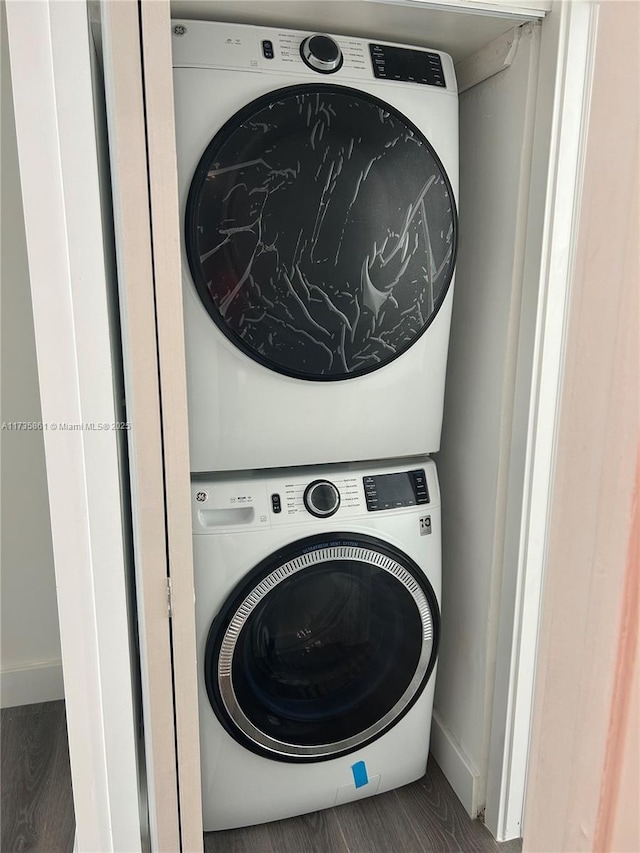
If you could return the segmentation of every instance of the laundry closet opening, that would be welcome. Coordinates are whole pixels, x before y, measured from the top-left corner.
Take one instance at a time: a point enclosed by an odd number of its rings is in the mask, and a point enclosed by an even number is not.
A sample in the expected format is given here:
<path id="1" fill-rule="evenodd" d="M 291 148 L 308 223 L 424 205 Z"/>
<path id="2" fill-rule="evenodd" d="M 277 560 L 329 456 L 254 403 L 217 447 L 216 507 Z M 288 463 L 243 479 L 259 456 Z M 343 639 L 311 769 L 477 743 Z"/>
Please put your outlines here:
<path id="1" fill-rule="evenodd" d="M 460 177 L 458 245 L 441 444 L 435 455 L 443 497 L 443 614 L 431 749 L 470 814 L 475 815 L 486 806 L 496 663 L 499 639 L 501 590 L 518 568 L 515 550 L 523 483 L 513 483 L 513 467 L 522 466 L 528 401 L 526 370 L 531 364 L 536 316 L 537 280 L 525 266 L 540 30 L 540 23 L 494 19 L 448 12 L 451 34 L 442 36 L 445 13 L 390 4 L 327 4 L 312 14 L 306 4 L 221 4 L 173 3 L 172 16 L 185 26 L 194 18 L 273 27 L 269 41 L 276 42 L 293 31 L 336 33 L 366 39 L 371 46 L 383 41 L 447 51 L 454 57 L 459 92 Z M 428 413 L 411 413 L 408 396 L 390 406 L 384 387 L 372 398 L 346 383 L 342 383 L 351 400 L 350 421 L 334 427 L 333 437 L 344 446 L 355 435 L 357 446 L 325 451 L 329 462 L 406 456 L 408 431 L 428 431 Z M 262 141 L 269 131 L 264 124 L 273 113 L 266 94 L 258 101 L 238 88 L 250 85 L 228 71 L 218 95 L 236 104 L 251 100 Z M 333 382 L 309 384 L 309 399 L 303 404 L 323 418 L 327 395 L 337 387 Z M 228 137 L 213 142 L 199 169 L 210 172 L 211 160 L 223 172 L 223 146 L 232 146 L 237 130 L 230 127 Z M 407 366 L 416 390 L 434 378 L 427 359 Z M 382 451 L 370 436 L 373 422 L 397 414 L 401 423 L 387 427 Z M 269 399 L 258 392 L 245 397 L 254 412 L 261 408 L 269 420 Z M 469 30 L 494 25 L 485 42 L 469 45 Z M 189 120 L 177 90 L 177 126 L 178 138 Z M 345 97 L 345 114 L 362 123 L 361 109 Z M 245 250 L 234 250 L 238 265 L 235 282 L 246 268 Z M 251 159 L 251 140 L 236 142 L 245 162 Z M 299 462 L 315 462 L 313 447 L 301 447 Z M 407 99 L 423 97 L 419 84 L 405 87 Z M 238 190 L 227 180 L 217 191 L 227 197 Z M 283 195 L 285 215 L 305 216 L 295 204 L 287 206 Z M 268 346 L 257 341 L 258 359 L 269 359 Z M 282 284 L 293 303 L 299 283 Z M 190 36 L 174 37 L 174 56 Z M 338 79 L 327 74 L 317 86 L 330 87 Z M 298 358 L 289 372 L 304 371 L 304 358 Z M 438 136 L 432 142 L 436 154 L 447 146 Z M 245 439 L 245 452 L 251 459 L 255 440 Z M 286 95 L 278 103 L 287 125 Z M 220 460 L 194 469 L 217 470 Z M 193 210 L 196 191 L 192 186 L 188 210 Z M 254 467 L 289 464 L 277 456 L 273 463 Z M 255 186 L 263 184 L 265 176 L 255 173 Z M 252 422 L 248 411 L 239 430 Z M 196 281 L 204 281 L 202 266 L 197 270 Z M 243 393 L 236 382 L 230 394 Z M 296 418 L 285 403 L 287 418 Z M 224 410 L 224 399 L 212 403 Z M 229 450 L 221 441 L 220 456 Z M 230 103 L 227 113 L 238 115 Z"/>
<path id="2" fill-rule="evenodd" d="M 198 548 L 228 527 L 228 546 L 264 529 L 320 519 L 337 542 L 350 542 L 356 533 L 397 542 L 397 535 L 368 527 L 368 521 L 393 508 L 412 507 L 418 549 L 442 537 L 441 596 L 439 556 L 435 597 L 430 603 L 438 644 L 430 749 L 470 816 L 484 815 L 497 837 L 517 837 L 519 820 L 504 828 L 503 774 L 510 681 L 530 410 L 538 313 L 540 238 L 549 141 L 534 136 L 534 120 L 550 121 L 549 78 L 540 94 L 539 59 L 544 9 L 506 8 L 504 14 L 395 2 L 176 2 L 171 3 L 177 160 L 182 269 L 189 282 L 184 301 L 194 531 L 208 519 L 220 519 L 194 535 Z M 261 727 L 262 749 L 278 725 L 267 717 L 285 705 L 303 720 L 307 698 L 265 689 L 265 672 L 249 667 L 241 692 L 265 703 L 240 730 L 246 744 Z M 209 661 L 207 683 L 200 657 L 198 675 L 212 713 L 227 734 L 244 718 L 223 663 Z M 260 639 L 218 624 L 216 655 L 226 642 L 247 658 Z M 348 570 L 337 584 L 348 610 L 356 606 Z M 210 612 L 199 635 L 200 656 L 217 613 Z M 272 557 L 293 541 L 281 535 L 270 539 Z M 352 511 L 353 527 L 329 527 L 335 520 Z M 433 479 L 423 498 L 413 476 Z M 411 288 L 421 277 L 429 282 L 426 292 Z M 373 211 L 377 224 L 368 230 L 362 223 Z M 347 178 L 350 158 L 362 164 Z M 307 491 L 321 481 L 314 504 Z M 526 764 L 514 767 L 524 784 Z M 409 545 L 400 550 L 418 565 Z"/>

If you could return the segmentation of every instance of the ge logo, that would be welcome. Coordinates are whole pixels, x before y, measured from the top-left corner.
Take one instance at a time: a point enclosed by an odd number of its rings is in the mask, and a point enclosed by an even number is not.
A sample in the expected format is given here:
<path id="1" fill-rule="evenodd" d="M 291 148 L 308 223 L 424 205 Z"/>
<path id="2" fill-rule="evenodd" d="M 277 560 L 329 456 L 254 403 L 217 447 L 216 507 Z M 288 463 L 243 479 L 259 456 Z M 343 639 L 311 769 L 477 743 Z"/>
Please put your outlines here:
<path id="1" fill-rule="evenodd" d="M 174 34 L 180 36 L 184 35 L 186 32 L 186 27 L 185 27 L 181 25 L 178 25 L 174 27 Z"/>
<path id="2" fill-rule="evenodd" d="M 196 500 L 199 502 L 203 502 L 207 500 L 208 494 L 204 491 L 200 491 L 196 493 Z"/>

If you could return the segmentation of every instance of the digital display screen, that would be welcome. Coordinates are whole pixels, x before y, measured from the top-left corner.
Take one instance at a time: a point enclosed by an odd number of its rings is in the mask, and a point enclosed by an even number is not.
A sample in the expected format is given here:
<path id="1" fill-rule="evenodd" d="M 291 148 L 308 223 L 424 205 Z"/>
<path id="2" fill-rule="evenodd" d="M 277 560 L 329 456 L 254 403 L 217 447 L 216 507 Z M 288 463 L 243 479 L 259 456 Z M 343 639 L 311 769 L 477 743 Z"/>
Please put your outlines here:
<path id="1" fill-rule="evenodd" d="M 429 498 L 424 469 L 412 470 L 414 471 L 368 476 L 363 478 L 366 502 L 368 511 L 385 510 L 424 504 L 429 502 Z"/>
<path id="2" fill-rule="evenodd" d="M 378 499 L 380 504 L 384 504 L 388 506 L 405 505 L 410 505 L 415 504 L 415 495 L 408 474 L 405 472 L 375 477 Z"/>
<path id="3" fill-rule="evenodd" d="M 439 54 L 375 44 L 370 44 L 370 51 L 373 64 L 374 74 L 378 78 L 420 83 L 445 87 L 445 82 L 441 59 Z"/>

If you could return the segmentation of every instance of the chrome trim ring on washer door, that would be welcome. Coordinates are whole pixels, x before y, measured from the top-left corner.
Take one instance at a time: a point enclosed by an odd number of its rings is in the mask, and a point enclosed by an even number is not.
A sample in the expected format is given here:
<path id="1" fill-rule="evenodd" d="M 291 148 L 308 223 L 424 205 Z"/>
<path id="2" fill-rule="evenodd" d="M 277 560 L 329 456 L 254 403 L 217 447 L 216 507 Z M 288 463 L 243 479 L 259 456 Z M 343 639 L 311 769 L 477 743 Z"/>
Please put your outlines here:
<path id="1" fill-rule="evenodd" d="M 263 577 L 237 605 L 224 631 L 216 659 L 209 659 L 211 640 L 215 625 L 211 629 L 207 651 L 206 675 L 208 691 L 214 710 L 221 717 L 211 694 L 217 692 L 229 718 L 224 725 L 235 736 L 229 724 L 230 720 L 249 743 L 249 748 L 255 745 L 263 752 L 281 760 L 320 760 L 347 753 L 376 738 L 393 725 L 405 713 L 424 687 L 434 664 L 437 640 L 436 631 L 438 616 L 437 602 L 426 577 L 420 582 L 397 560 L 372 545 L 353 543 L 354 538 L 378 544 L 372 537 L 351 537 L 347 534 L 339 534 L 340 542 L 303 550 L 295 557 L 286 561 Z M 327 743 L 313 744 L 291 743 L 268 734 L 248 718 L 243 709 L 234 685 L 234 665 L 239 665 L 235 657 L 243 630 L 259 606 L 279 585 L 303 571 L 338 561 L 340 565 L 349 564 L 371 566 L 377 573 L 381 570 L 400 583 L 415 605 L 421 627 L 421 642 L 419 655 L 413 674 L 399 698 L 379 719 L 351 736 Z M 218 690 L 212 691 L 210 682 L 214 678 Z M 385 543 L 379 542 L 386 551 L 393 550 Z M 398 551 L 399 557 L 405 559 L 408 564 L 413 563 Z M 422 584 L 430 591 L 428 597 Z M 346 542 L 341 537 L 350 537 Z"/>

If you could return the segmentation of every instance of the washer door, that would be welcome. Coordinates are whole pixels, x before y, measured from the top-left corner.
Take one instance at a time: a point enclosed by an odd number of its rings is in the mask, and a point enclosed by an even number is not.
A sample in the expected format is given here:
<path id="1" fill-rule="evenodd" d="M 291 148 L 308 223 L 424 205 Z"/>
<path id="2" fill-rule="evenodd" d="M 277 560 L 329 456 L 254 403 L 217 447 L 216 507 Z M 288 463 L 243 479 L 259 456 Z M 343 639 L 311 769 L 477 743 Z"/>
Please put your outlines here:
<path id="1" fill-rule="evenodd" d="M 423 691 L 436 660 L 440 615 L 434 591 L 419 567 L 405 554 L 379 539 L 347 534 L 306 538 L 264 560 L 230 598 L 210 627 L 205 656 L 205 679 L 212 708 L 228 732 L 248 749 L 281 761 L 319 761 L 346 754 L 379 737 L 402 718 Z"/>
<path id="2" fill-rule="evenodd" d="M 191 184 L 186 211 L 186 249 L 192 277 L 205 308 L 224 334 L 249 357 L 279 373 L 307 380 L 343 380 L 376 370 L 402 354 L 424 333 L 441 307 L 454 271 L 457 224 L 452 188 L 437 154 L 419 129 L 397 110 L 373 96 L 346 87 L 318 84 L 283 88 L 253 102 L 228 121 L 211 142 L 200 161 Z"/>

